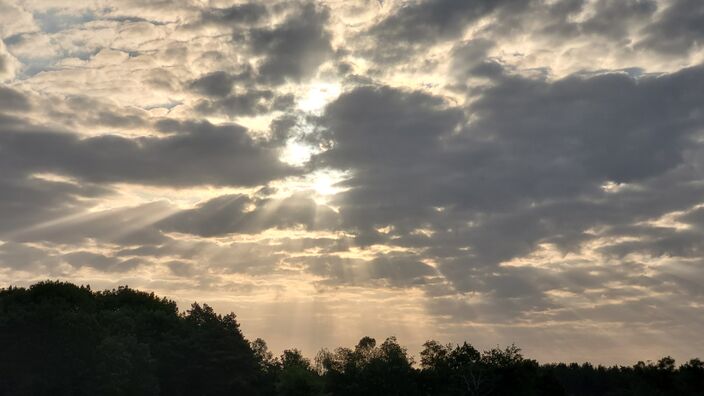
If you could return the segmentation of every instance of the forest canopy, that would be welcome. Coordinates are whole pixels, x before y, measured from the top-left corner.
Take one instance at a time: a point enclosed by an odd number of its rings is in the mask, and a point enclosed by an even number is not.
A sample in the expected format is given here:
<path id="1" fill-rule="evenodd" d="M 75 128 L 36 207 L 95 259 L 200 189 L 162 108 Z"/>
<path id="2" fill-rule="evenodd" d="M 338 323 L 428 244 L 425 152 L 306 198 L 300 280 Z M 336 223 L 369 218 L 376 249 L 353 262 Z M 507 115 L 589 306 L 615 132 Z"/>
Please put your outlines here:
<path id="1" fill-rule="evenodd" d="M 404 395 L 704 395 L 704 362 L 696 358 L 679 365 L 669 356 L 654 362 L 639 362 L 632 366 L 603 367 L 590 364 L 541 364 L 524 356 L 516 345 L 480 351 L 467 342 L 457 345 L 427 340 L 417 361 L 392 336 L 381 342 L 365 336 L 354 346 L 321 351 L 311 360 L 294 347 L 275 357 L 262 339 L 246 340 L 234 313 L 219 315 L 207 304 L 194 303 L 182 313 L 174 301 L 127 287 L 101 291 L 64 282 L 46 281 L 25 288 L 10 287 L 0 291 L 0 395 Z"/>

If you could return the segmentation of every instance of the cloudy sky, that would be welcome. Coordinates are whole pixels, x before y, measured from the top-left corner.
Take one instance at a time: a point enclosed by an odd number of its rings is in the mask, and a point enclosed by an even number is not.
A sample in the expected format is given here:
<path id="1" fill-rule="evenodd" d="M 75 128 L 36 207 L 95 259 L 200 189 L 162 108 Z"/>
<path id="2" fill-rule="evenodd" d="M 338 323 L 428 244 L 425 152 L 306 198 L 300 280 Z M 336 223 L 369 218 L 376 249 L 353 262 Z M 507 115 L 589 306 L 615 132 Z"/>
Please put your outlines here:
<path id="1" fill-rule="evenodd" d="M 430 337 L 444 342 L 468 340 L 480 348 L 514 342 L 540 361 L 570 360 L 625 364 L 670 354 L 677 358 L 704 357 L 704 53 L 704 3 L 700 0 L 358 0 L 237 2 L 229 0 L 0 0 L 0 286 L 25 285 L 44 279 L 61 279 L 103 288 L 127 284 L 174 298 L 185 308 L 192 301 L 208 302 L 221 312 L 236 311 L 247 337 L 264 337 L 275 352 L 295 345 L 311 356 L 320 348 L 354 344 L 363 334 L 381 338 L 394 334 L 414 352 Z"/>

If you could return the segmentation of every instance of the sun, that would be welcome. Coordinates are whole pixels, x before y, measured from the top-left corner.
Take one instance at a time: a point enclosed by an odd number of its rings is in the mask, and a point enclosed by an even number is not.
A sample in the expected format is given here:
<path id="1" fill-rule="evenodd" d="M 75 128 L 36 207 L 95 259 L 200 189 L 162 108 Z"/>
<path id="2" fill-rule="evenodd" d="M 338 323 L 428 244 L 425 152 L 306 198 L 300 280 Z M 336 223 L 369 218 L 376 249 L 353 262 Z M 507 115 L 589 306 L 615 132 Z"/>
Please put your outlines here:
<path id="1" fill-rule="evenodd" d="M 309 85 L 307 92 L 297 104 L 298 109 L 305 112 L 321 114 L 327 104 L 339 96 L 342 90 L 341 85 L 337 82 L 316 82 Z"/>
<path id="2" fill-rule="evenodd" d="M 320 196 L 324 197 L 334 195 L 347 189 L 339 184 L 349 177 L 348 172 L 333 170 L 320 170 L 322 171 L 317 171 L 311 174 L 310 181 L 313 190 Z"/>
<path id="3" fill-rule="evenodd" d="M 314 153 L 313 147 L 295 140 L 294 138 L 288 141 L 281 154 L 280 159 L 283 162 L 293 166 L 301 166 L 308 162 Z"/>
<path id="4" fill-rule="evenodd" d="M 348 176 L 346 173 L 327 169 L 314 171 L 304 176 L 287 179 L 280 187 L 285 191 L 291 192 L 300 191 L 310 191 L 317 202 L 326 202 L 328 198 L 344 190 L 338 184 Z M 310 161 L 313 156 L 321 152 L 321 148 L 309 144 L 304 137 L 315 132 L 315 127 L 304 117 L 299 117 L 299 123 L 294 127 L 293 134 L 288 140 L 282 150 L 279 159 L 286 164 L 296 167 L 301 167 Z M 305 114 L 321 115 L 327 105 L 341 95 L 342 89 L 340 82 L 330 82 L 318 81 L 310 84 L 306 87 L 301 89 L 302 94 L 296 105 L 298 111 Z"/>
<path id="5" fill-rule="evenodd" d="M 304 92 L 298 101 L 296 106 L 299 111 L 307 114 L 320 115 L 328 104 L 339 96 L 342 91 L 342 88 L 339 82 L 333 82 L 317 81 L 300 90 Z M 296 127 L 298 136 L 290 138 L 281 153 L 280 160 L 292 166 L 301 166 L 308 162 L 313 155 L 320 151 L 316 148 L 301 141 L 300 137 L 307 135 L 313 131 L 314 127 L 306 122 L 304 117 L 301 118 L 302 123 Z"/>

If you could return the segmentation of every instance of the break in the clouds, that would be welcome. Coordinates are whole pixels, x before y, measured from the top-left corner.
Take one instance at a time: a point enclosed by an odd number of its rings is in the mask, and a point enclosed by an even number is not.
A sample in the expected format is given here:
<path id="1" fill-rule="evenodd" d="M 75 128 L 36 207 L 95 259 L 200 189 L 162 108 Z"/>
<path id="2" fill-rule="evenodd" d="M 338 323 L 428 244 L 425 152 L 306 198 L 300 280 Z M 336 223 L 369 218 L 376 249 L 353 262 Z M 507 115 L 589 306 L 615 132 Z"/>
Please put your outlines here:
<path id="1" fill-rule="evenodd" d="M 450 341 L 466 339 L 481 346 L 516 342 L 543 360 L 573 359 L 617 363 L 667 354 L 684 357 L 701 348 L 704 269 L 704 9 L 698 0 L 377 1 L 73 1 L 0 1 L 0 280 L 4 286 L 55 277 L 106 288 L 124 284 L 151 289 L 185 303 L 198 299 L 238 313 L 248 335 L 265 337 L 276 350 L 298 344 L 309 354 L 321 347 L 350 343 L 365 335 L 395 335 L 412 346 L 432 337 Z"/>

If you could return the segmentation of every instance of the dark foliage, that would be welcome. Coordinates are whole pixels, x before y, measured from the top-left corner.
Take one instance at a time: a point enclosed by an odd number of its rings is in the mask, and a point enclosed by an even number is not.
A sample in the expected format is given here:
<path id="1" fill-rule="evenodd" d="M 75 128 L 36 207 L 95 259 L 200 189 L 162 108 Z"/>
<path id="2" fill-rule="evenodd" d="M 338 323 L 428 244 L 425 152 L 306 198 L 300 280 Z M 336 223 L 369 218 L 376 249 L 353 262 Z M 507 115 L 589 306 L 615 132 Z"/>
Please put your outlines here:
<path id="1" fill-rule="evenodd" d="M 174 302 L 126 287 L 100 292 L 62 282 L 42 282 L 27 288 L 0 289 L 0 395 L 283 395 L 288 396 L 327 395 L 490 396 L 513 395 L 572 395 L 576 396 L 617 395 L 651 396 L 680 395 L 704 396 L 704 362 L 694 358 L 678 367 L 672 358 L 666 357 L 656 362 L 640 362 L 631 367 L 602 367 L 589 364 L 540 364 L 524 357 L 515 345 L 480 352 L 468 343 L 443 345 L 435 341 L 426 341 L 417 365 L 393 336 L 378 345 L 375 339 L 364 336 L 355 347 L 320 351 L 313 363 L 295 349 L 287 350 L 276 359 L 261 338 L 249 343 L 243 336 L 234 314 L 219 316 L 207 305 L 194 303 L 189 311 L 180 313 Z"/>
<path id="2" fill-rule="evenodd" d="M 193 304 L 191 310 L 180 314 L 174 302 L 125 287 L 103 292 L 94 292 L 87 288 L 59 282 L 43 282 L 28 288 L 11 288 L 0 291 L 0 394 L 7 395 L 206 395 L 257 394 L 259 371 L 253 351 L 242 335 L 233 314 L 222 316 L 215 314 L 210 306 Z"/>

